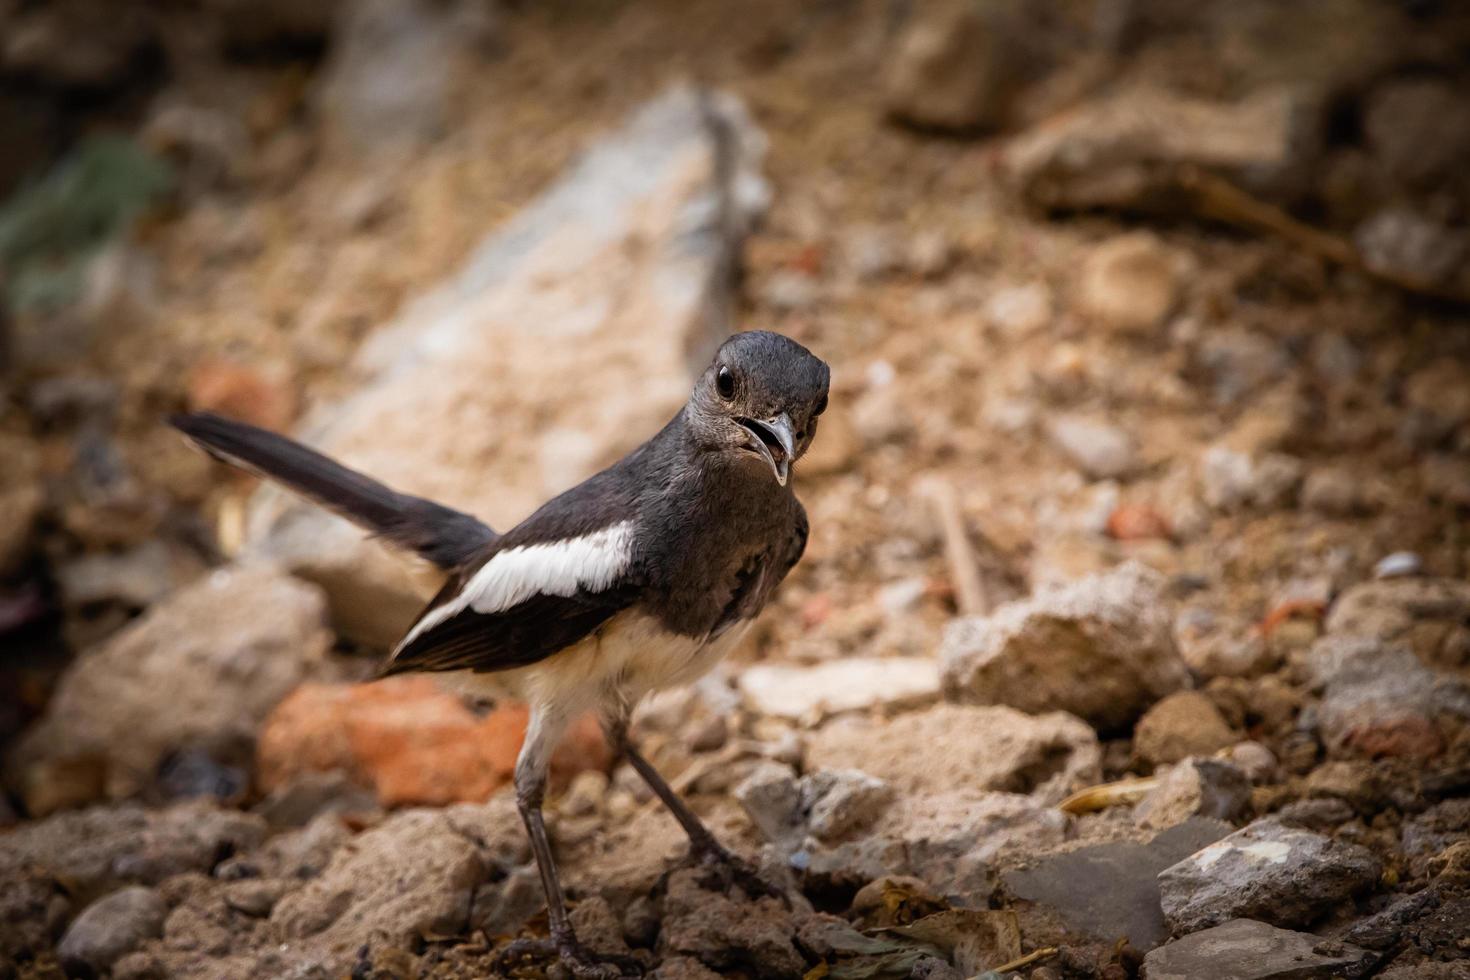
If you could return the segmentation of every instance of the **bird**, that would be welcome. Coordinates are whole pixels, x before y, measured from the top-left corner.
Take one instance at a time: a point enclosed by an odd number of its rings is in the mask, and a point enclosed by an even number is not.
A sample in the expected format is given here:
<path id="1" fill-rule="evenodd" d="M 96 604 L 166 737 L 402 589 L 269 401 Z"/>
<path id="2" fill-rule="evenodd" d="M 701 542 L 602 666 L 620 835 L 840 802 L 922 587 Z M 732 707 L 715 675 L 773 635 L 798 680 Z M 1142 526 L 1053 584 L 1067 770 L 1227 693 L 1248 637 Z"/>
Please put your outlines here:
<path id="1" fill-rule="evenodd" d="M 503 534 L 470 514 L 392 489 L 282 435 L 209 413 L 177 415 L 170 421 L 185 437 L 216 458 L 277 482 L 446 571 L 448 577 L 391 653 L 382 674 L 434 671 L 471 684 L 488 678 L 529 705 L 528 731 L 514 769 L 514 793 L 545 892 L 550 937 L 511 944 L 509 956 L 555 955 L 574 977 L 601 980 L 636 972 L 637 964 L 593 954 L 575 936 L 545 830 L 542 808 L 551 753 L 570 720 L 594 711 L 613 750 L 639 774 L 688 835 L 692 855 L 723 867 L 748 890 L 774 891 L 743 860 L 724 847 L 632 743 L 628 725 L 635 705 L 651 692 L 696 681 L 736 645 L 804 552 L 810 526 L 793 484 L 794 466 L 810 448 L 829 398 L 830 367 L 805 347 L 778 333 L 752 330 L 730 335 L 695 382 L 687 402 L 660 431 L 612 465 L 551 499 Z"/>

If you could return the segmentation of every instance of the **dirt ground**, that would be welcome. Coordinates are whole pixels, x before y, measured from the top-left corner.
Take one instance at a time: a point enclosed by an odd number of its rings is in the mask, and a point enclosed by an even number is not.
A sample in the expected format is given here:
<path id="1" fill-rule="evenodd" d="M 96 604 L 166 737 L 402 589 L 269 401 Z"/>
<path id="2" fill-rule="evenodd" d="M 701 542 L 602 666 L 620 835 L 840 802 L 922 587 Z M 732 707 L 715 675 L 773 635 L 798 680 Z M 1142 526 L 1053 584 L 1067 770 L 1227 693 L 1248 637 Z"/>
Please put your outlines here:
<path id="1" fill-rule="evenodd" d="M 243 484 L 184 445 L 159 419 L 185 406 L 242 404 L 279 429 L 361 382 L 341 367 L 373 329 L 460 264 L 483 236 L 535 198 L 580 151 L 673 81 L 690 81 L 735 93 L 770 143 L 763 167 L 775 197 L 745 246 L 738 323 L 791 335 L 833 366 L 832 406 L 798 483 L 813 528 L 807 553 L 724 676 L 736 680 L 751 664 L 818 665 L 849 657 L 936 657 L 950 621 L 1135 559 L 1161 573 L 1176 639 L 1193 628 L 1255 650 L 1243 668 L 1186 652 L 1191 681 L 1229 727 L 1229 742 L 1260 742 L 1276 760 L 1234 826 L 1308 799 L 1349 799 L 1349 816 L 1323 824 L 1385 862 L 1367 896 L 1301 926 L 1334 935 L 1452 869 L 1455 828 L 1422 859 L 1410 856 L 1403 828 L 1466 793 L 1470 743 L 1464 716 L 1431 717 L 1431 750 L 1340 752 L 1314 729 L 1321 693 L 1305 665 L 1339 598 L 1397 552 L 1416 555 L 1415 576 L 1463 588 L 1469 575 L 1470 323 L 1465 306 L 1397 289 L 1275 237 L 1179 214 L 1044 213 L 1022 201 L 1007 170 L 1007 143 L 1098 91 L 1129 84 L 1237 100 L 1277 54 L 1213 41 L 1268 28 L 1162 21 L 1141 41 L 1078 65 L 999 132 L 942 132 L 895 122 L 881 78 L 909 4 L 643 1 L 511 5 L 495 12 L 454 76 L 442 134 L 400 150 L 353 154 L 335 147 L 310 103 L 315 56 L 234 60 L 198 55 L 170 84 L 246 121 L 225 176 L 184 168 L 182 188 L 132 232 L 128 254 L 145 257 L 149 274 L 110 295 L 104 330 L 64 365 L 13 373 L 2 426 L 13 486 L 37 472 L 63 488 L 85 431 L 38 408 L 33 386 L 60 375 L 116 382 L 104 439 L 137 483 L 135 526 L 79 492 L 39 504 L 36 529 L 7 582 L 8 607 L 33 594 L 46 609 L 3 635 L 4 670 L 19 691 L 4 723 L 14 736 L 42 712 L 65 664 L 106 642 L 152 599 L 59 608 L 55 571 L 84 555 L 161 539 L 178 583 L 203 575 L 231 550 L 230 510 Z M 842 959 L 786 910 L 682 870 L 658 877 L 681 852 L 666 823 L 618 770 L 611 801 L 564 808 L 557 839 L 584 931 L 594 946 L 657 949 L 661 976 L 810 976 Z M 697 806 L 753 855 L 768 841 L 729 796 L 787 736 L 805 740 L 827 719 L 776 719 L 744 705 L 710 749 L 690 748 L 716 708 L 693 707 L 673 726 L 650 725 L 651 755 L 684 777 Z M 1166 309 L 1143 327 L 1110 325 L 1086 299 L 1100 251 L 1133 241 L 1164 269 Z M 458 926 L 445 936 L 365 947 L 352 977 L 486 975 L 496 937 Z M 1422 614 L 1413 649 L 1451 684 L 1470 680 L 1470 600 Z M 1020 972 L 1035 978 L 1136 975 L 1144 952 L 1063 938 L 1063 951 Z M 1097 724 L 1096 783 L 1155 772 L 1133 722 Z M 225 958 L 240 931 L 218 890 L 180 874 L 162 884 L 169 907 L 193 906 L 228 938 L 199 948 Z M 982 608 L 969 608 L 932 501 L 953 492 L 978 573 Z M 1452 926 L 1393 949 L 1373 970 L 1464 967 Z M 1078 819 L 1060 840 L 995 857 L 996 873 L 1057 848 L 1134 834 L 1106 812 Z M 864 875 L 833 872 L 799 884 L 815 910 L 861 922 L 852 904 Z M 1292 206 L 1304 220 L 1341 231 L 1325 191 Z M 1094 30 L 1081 3 L 1059 5 L 1057 37 Z M 1457 15 L 1432 3 L 1421 30 L 1465 38 Z M 335 638 L 336 653 L 358 677 L 380 653 Z M 1031 953 L 1060 935 L 1023 916 L 1018 950 Z M 1033 908 L 997 884 L 979 908 Z M 1345 123 L 1330 133 L 1330 153 L 1347 154 L 1360 135 Z M 44 954 L 0 975 L 57 976 Z M 156 975 L 210 975 L 160 953 Z M 578 378 L 578 397 L 637 398 Z M 1356 81 L 1334 96 L 1341 117 L 1367 89 Z M 1058 428 L 1080 418 L 1105 427 L 1070 439 Z M 911 745 L 916 769 L 944 746 Z M 732 917 L 766 937 L 726 936 Z M 13 784 L 18 827 L 33 825 Z M 1116 443 L 1122 461 L 1089 452 Z M 1320 791 L 1332 775 L 1352 787 Z"/>

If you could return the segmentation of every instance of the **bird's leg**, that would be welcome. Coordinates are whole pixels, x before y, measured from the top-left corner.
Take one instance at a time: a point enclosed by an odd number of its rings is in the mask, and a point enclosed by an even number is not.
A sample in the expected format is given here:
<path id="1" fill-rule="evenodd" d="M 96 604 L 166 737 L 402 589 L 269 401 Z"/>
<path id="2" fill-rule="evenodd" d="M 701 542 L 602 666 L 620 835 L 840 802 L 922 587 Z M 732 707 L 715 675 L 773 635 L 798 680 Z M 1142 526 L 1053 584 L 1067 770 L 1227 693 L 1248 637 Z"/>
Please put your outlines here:
<path id="1" fill-rule="evenodd" d="M 578 941 L 569 918 L 563 893 L 547 836 L 542 808 L 551 751 L 565 728 L 567 720 L 564 715 L 533 708 L 525 742 L 517 761 L 515 783 L 517 803 L 539 871 L 547 903 L 550 940 L 514 940 L 498 956 L 496 966 L 498 972 L 505 973 L 518 961 L 530 957 L 557 956 L 577 980 L 617 980 L 625 975 L 623 970 L 588 950 Z"/>
<path id="2" fill-rule="evenodd" d="M 784 893 L 761 877 L 749 862 L 725 848 L 647 759 L 638 750 L 629 737 L 626 718 L 606 723 L 607 734 L 616 751 L 623 756 L 670 812 L 689 837 L 692 854 L 703 862 L 720 865 L 750 895 L 769 895 L 786 900 Z"/>

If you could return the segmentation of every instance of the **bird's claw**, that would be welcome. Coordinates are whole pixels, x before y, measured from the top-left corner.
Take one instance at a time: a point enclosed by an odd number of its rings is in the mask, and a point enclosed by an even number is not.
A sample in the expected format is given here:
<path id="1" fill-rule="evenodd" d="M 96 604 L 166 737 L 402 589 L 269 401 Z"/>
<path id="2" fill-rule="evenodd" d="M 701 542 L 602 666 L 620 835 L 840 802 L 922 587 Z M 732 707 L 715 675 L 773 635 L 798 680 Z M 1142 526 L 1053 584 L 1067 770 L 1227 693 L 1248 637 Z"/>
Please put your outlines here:
<path id="1" fill-rule="evenodd" d="M 773 897 L 790 907 L 790 899 L 785 890 L 765 879 L 750 862 L 715 842 L 695 848 L 695 855 L 701 864 L 720 873 L 727 884 L 736 885 L 752 898 Z"/>
<path id="2" fill-rule="evenodd" d="M 634 956 L 596 953 L 588 949 L 574 938 L 523 938 L 514 940 L 501 950 L 495 959 L 493 966 L 496 972 L 503 975 L 510 975 L 511 970 L 530 961 L 557 959 L 578 980 L 620 980 L 643 977 L 644 965 Z"/>

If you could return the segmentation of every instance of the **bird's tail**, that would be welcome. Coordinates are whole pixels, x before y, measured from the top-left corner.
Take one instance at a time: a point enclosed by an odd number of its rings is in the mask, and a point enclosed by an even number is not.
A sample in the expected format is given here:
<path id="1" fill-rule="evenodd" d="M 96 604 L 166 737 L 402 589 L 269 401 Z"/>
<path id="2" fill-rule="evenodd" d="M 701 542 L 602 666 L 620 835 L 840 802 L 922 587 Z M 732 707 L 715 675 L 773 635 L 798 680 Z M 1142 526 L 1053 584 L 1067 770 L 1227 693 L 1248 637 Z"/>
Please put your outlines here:
<path id="1" fill-rule="evenodd" d="M 443 568 L 453 568 L 497 537 L 494 531 L 475 517 L 421 498 L 398 492 L 319 453 L 276 433 L 207 412 L 173 416 L 169 421 L 190 440 L 218 459 L 282 484 L 391 543 L 413 551 Z"/>

